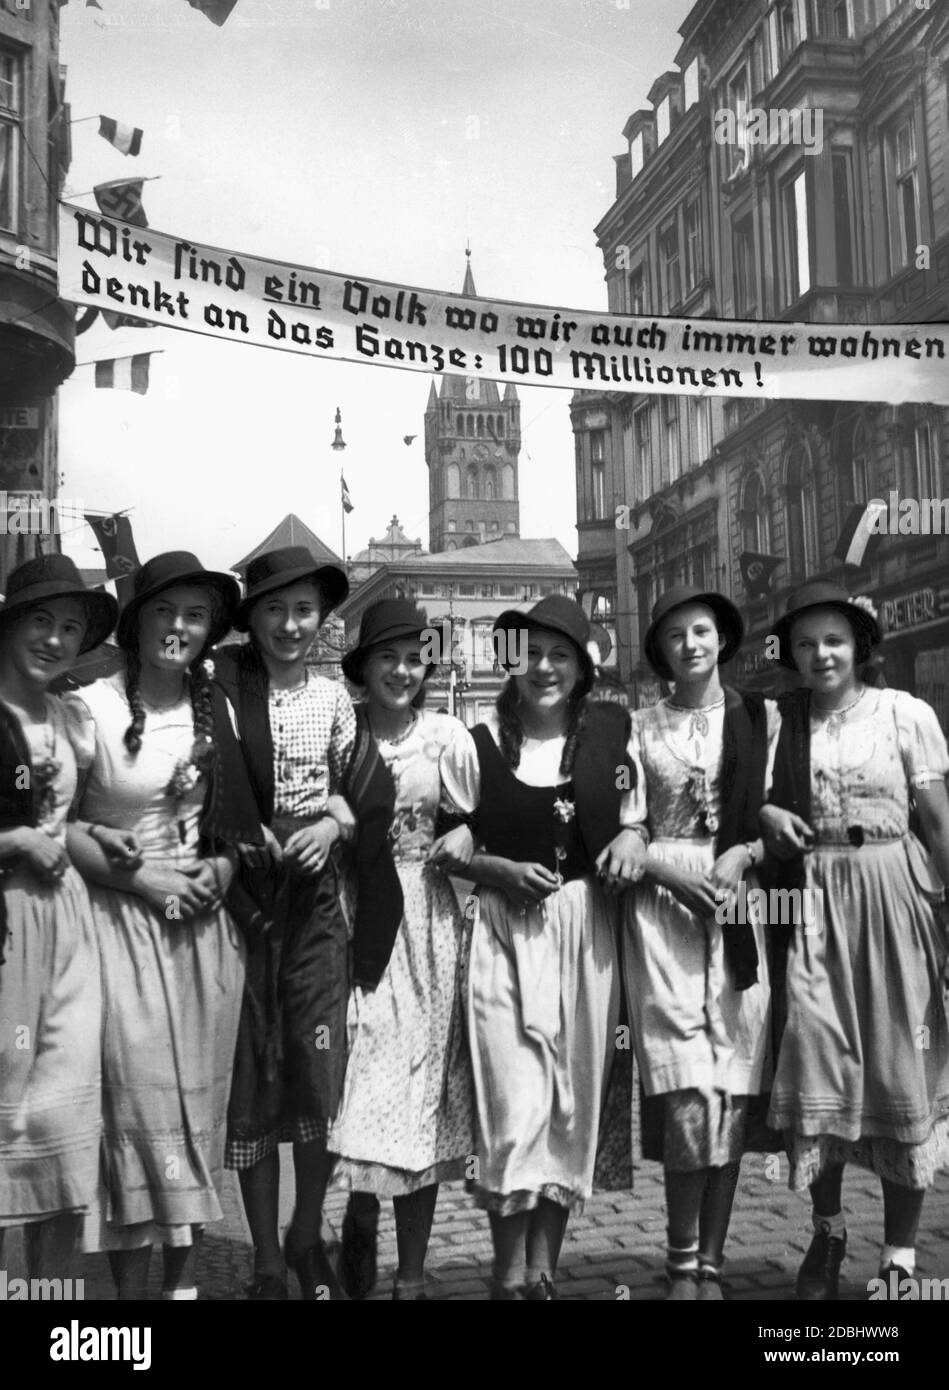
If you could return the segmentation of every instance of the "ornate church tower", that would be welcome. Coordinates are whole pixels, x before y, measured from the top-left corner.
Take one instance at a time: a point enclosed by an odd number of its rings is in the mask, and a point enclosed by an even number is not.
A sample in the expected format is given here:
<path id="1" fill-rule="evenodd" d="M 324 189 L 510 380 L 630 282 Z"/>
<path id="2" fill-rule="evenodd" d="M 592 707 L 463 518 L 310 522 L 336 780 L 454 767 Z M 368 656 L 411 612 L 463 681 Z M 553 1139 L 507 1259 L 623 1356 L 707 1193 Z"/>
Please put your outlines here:
<path id="1" fill-rule="evenodd" d="M 508 383 L 501 400 L 496 382 L 444 373 L 439 394 L 433 381 L 425 416 L 425 454 L 430 473 L 429 549 L 433 553 L 475 544 L 502 536 L 519 537 L 518 458 L 521 443 L 519 403 L 515 387 Z M 462 295 L 476 296 L 469 251 Z"/>

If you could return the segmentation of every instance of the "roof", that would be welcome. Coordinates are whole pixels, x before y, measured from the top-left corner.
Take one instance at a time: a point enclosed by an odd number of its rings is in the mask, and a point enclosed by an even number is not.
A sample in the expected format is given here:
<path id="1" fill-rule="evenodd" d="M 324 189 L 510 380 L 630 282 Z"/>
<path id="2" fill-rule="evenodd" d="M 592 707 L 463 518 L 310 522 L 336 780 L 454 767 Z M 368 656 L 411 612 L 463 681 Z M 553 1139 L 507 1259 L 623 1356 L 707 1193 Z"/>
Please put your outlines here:
<path id="1" fill-rule="evenodd" d="M 573 560 L 557 538 L 524 539 L 506 537 L 468 547 L 410 558 L 402 562 L 402 567 L 416 571 L 449 567 L 459 570 L 469 568 L 483 568 L 500 565 L 507 567 L 521 565 L 574 568 Z"/>
<path id="2" fill-rule="evenodd" d="M 333 551 L 293 513 L 287 514 L 266 538 L 242 559 L 233 565 L 232 569 L 243 574 L 250 563 L 260 555 L 272 550 L 292 546 L 304 546 L 310 553 L 318 564 L 331 564 L 339 566 L 342 562 L 339 556 Z"/>

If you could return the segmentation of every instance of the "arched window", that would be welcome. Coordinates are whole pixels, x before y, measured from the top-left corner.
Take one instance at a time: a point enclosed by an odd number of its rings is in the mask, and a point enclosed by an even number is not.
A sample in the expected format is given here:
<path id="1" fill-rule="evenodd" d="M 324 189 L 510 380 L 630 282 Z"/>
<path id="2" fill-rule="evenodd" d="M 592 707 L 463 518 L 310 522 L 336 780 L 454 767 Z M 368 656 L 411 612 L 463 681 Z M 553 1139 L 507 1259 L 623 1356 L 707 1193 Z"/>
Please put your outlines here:
<path id="1" fill-rule="evenodd" d="M 461 494 L 460 479 L 460 470 L 457 464 L 452 463 L 448 465 L 446 472 L 447 496 L 450 500 L 460 498 Z"/>
<path id="2" fill-rule="evenodd" d="M 504 422 L 503 417 L 499 415 L 497 418 L 497 436 L 499 440 L 504 437 Z"/>
<path id="3" fill-rule="evenodd" d="M 515 470 L 513 465 L 509 464 L 505 464 L 502 471 L 502 495 L 505 500 L 514 500 L 515 494 Z"/>
<path id="4" fill-rule="evenodd" d="M 474 499 L 478 497 L 478 472 L 477 468 L 473 466 L 469 466 L 466 475 L 466 496 L 470 499 Z"/>
<path id="5" fill-rule="evenodd" d="M 739 511 L 742 550 L 765 554 L 769 553 L 770 539 L 770 531 L 767 499 L 761 474 L 755 471 L 746 478 L 742 490 Z"/>
<path id="6" fill-rule="evenodd" d="M 806 444 L 801 443 L 794 446 L 787 460 L 785 476 L 787 553 L 788 568 L 791 575 L 807 578 L 819 568 L 820 558 L 817 510 L 817 482 L 809 449 Z"/>
<path id="7" fill-rule="evenodd" d="M 486 500 L 494 500 L 497 494 L 497 487 L 496 472 L 493 466 L 487 466 L 484 471 L 484 496 Z"/>
<path id="8" fill-rule="evenodd" d="M 484 417 L 480 415 L 477 418 L 477 434 L 478 438 L 484 438 Z"/>

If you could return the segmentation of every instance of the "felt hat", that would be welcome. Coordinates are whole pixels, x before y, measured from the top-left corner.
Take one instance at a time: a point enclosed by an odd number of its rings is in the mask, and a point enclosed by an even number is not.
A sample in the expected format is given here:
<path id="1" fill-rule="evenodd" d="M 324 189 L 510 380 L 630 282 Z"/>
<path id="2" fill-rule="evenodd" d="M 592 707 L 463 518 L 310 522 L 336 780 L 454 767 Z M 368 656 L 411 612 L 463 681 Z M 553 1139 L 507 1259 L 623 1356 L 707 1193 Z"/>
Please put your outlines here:
<path id="1" fill-rule="evenodd" d="M 496 620 L 493 626 L 494 633 L 516 631 L 527 628 L 542 629 L 555 632 L 567 637 L 577 650 L 582 673 L 582 694 L 587 694 L 594 684 L 596 669 L 590 647 L 592 636 L 591 624 L 580 606 L 573 600 L 562 595 L 548 595 L 541 599 L 528 611 L 506 610 Z M 509 667 L 512 662 L 501 663 Z"/>
<path id="2" fill-rule="evenodd" d="M 240 599 L 240 588 L 235 578 L 230 574 L 206 570 L 193 553 L 182 551 L 160 553 L 140 567 L 133 576 L 133 595 L 123 609 L 119 618 L 117 633 L 118 644 L 126 651 L 133 645 L 138 618 L 142 606 L 163 591 L 178 585 L 191 585 L 211 588 L 219 597 L 219 607 L 205 646 L 213 646 L 225 636 L 232 626 L 236 609 Z"/>
<path id="3" fill-rule="evenodd" d="M 773 635 L 777 637 L 779 645 L 777 660 L 792 671 L 797 669 L 791 654 L 790 634 L 794 620 L 807 611 L 818 608 L 831 608 L 840 612 L 848 619 L 856 637 L 863 636 L 870 651 L 882 641 L 882 634 L 878 621 L 873 613 L 856 602 L 838 585 L 823 580 L 806 584 L 788 596 L 784 615 L 774 623 Z"/>
<path id="4" fill-rule="evenodd" d="M 102 643 L 114 628 L 119 608 L 114 597 L 105 591 L 89 589 L 84 583 L 77 567 L 69 557 L 61 554 L 48 554 L 27 561 L 12 571 L 8 579 L 6 595 L 0 609 L 0 627 L 32 606 L 57 598 L 74 598 L 80 601 L 88 614 L 88 626 L 79 649 L 80 654 L 91 650 Z"/>
<path id="5" fill-rule="evenodd" d="M 265 595 L 304 580 L 312 580 L 321 591 L 321 621 L 345 599 L 349 591 L 349 583 L 343 571 L 336 566 L 316 563 L 310 551 L 301 545 L 273 549 L 255 558 L 248 567 L 246 576 L 247 592 L 237 611 L 234 624 L 240 632 L 248 630 L 250 612 L 256 601 Z"/>
<path id="6" fill-rule="evenodd" d="M 728 598 L 714 591 L 706 591 L 694 586 L 676 585 L 661 595 L 653 606 L 650 623 L 643 641 L 644 654 L 656 674 L 668 681 L 673 680 L 673 675 L 661 651 L 658 639 L 660 626 L 670 613 L 681 607 L 691 604 L 700 604 L 707 607 L 713 612 L 718 630 L 725 640 L 718 659 L 719 666 L 731 659 L 740 646 L 744 631 L 744 624 L 739 610 Z"/>
<path id="7" fill-rule="evenodd" d="M 342 656 L 341 664 L 344 675 L 355 685 L 363 685 L 366 656 L 375 647 L 405 638 L 419 638 L 432 624 L 424 611 L 409 599 L 390 599 L 379 601 L 369 606 L 362 614 L 357 644 Z M 438 662 L 426 662 L 425 680 L 434 675 Z"/>

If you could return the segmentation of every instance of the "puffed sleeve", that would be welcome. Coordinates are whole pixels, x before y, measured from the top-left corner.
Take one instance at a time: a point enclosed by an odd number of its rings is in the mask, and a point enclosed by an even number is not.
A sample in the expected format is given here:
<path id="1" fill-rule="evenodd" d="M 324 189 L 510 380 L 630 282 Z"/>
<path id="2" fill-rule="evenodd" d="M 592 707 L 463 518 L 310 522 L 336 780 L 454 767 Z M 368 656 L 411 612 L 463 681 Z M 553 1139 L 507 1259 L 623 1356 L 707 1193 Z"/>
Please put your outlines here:
<path id="1" fill-rule="evenodd" d="M 449 814 L 469 815 L 477 810 L 480 800 L 480 766 L 476 746 L 467 728 L 458 721 L 453 721 L 454 726 L 442 752 L 439 764 L 442 787 L 442 809 Z"/>
<path id="2" fill-rule="evenodd" d="M 77 766 L 80 771 L 88 769 L 94 760 L 96 739 L 96 725 L 92 713 L 79 692 L 67 692 L 61 698 L 65 729 L 67 737 L 75 755 Z"/>
<path id="3" fill-rule="evenodd" d="M 637 710 L 632 713 L 630 738 L 627 747 L 627 753 L 633 769 L 631 780 L 636 784 L 625 791 L 621 801 L 620 812 L 620 823 L 625 829 L 640 826 L 647 827 L 646 781 L 642 753 L 642 712 Z"/>
<path id="4" fill-rule="evenodd" d="M 335 688 L 336 701 L 332 729 L 327 752 L 327 759 L 329 774 L 329 792 L 335 794 L 341 791 L 345 772 L 349 765 L 355 744 L 357 728 L 355 712 L 349 694 L 341 683 L 336 683 Z"/>
<path id="5" fill-rule="evenodd" d="M 901 755 L 910 787 L 922 788 L 931 783 L 943 781 L 949 771 L 949 749 L 935 712 L 929 704 L 903 691 L 893 690 L 894 710 Z"/>

